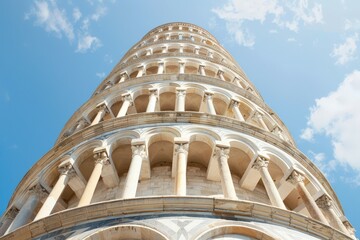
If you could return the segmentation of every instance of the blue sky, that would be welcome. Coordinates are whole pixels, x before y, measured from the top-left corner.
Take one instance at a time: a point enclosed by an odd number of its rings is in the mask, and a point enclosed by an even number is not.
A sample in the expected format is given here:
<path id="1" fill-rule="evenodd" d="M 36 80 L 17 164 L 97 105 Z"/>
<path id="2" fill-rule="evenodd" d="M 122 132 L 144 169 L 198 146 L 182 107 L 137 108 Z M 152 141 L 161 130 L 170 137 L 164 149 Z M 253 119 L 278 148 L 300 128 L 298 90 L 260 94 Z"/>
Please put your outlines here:
<path id="1" fill-rule="evenodd" d="M 1 163 L 0 176 L 0 212 L 4 211 L 13 191 L 28 169 L 51 148 L 62 128 L 70 117 L 90 96 L 97 86 L 132 45 L 151 29 L 164 23 L 177 21 L 190 22 L 209 30 L 235 58 L 250 79 L 260 91 L 266 102 L 281 118 L 288 127 L 296 141 L 299 149 L 315 162 L 326 175 L 338 195 L 347 216 L 356 229 L 360 229 L 360 209 L 357 202 L 360 196 L 360 52 L 358 48 L 360 29 L 360 2 L 355 0 L 314 1 L 300 0 L 287 1 L 275 0 L 247 0 L 149 1 L 133 1 L 99 0 L 77 1 L 33 0 L 29 1 L 7 0 L 0 2 L 0 25 L 1 33 L 0 56 L 0 159 Z"/>

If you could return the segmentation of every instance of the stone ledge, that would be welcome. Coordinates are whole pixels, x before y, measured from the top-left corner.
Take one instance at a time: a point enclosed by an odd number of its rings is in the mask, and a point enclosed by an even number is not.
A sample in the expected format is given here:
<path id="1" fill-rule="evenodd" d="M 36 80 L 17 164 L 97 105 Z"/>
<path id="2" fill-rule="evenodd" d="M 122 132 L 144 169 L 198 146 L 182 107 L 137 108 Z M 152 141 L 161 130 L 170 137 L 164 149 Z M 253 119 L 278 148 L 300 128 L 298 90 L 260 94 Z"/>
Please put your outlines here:
<path id="1" fill-rule="evenodd" d="M 79 208 L 70 209 L 56 213 L 50 216 L 28 224 L 7 235 L 0 238 L 2 240 L 18 239 L 23 240 L 38 237 L 52 231 L 70 227 L 88 222 L 100 221 L 106 218 L 127 218 L 131 215 L 153 215 L 176 212 L 183 212 L 184 214 L 195 213 L 210 214 L 216 217 L 228 216 L 234 218 L 238 221 L 251 219 L 252 221 L 272 223 L 286 227 L 290 227 L 299 231 L 315 235 L 321 238 L 337 240 L 350 240 L 350 237 L 335 229 L 318 221 L 309 218 L 300 214 L 263 204 L 238 200 L 229 200 L 216 198 L 194 197 L 161 196 L 159 197 L 136 198 L 132 199 L 116 200 L 96 203 Z"/>

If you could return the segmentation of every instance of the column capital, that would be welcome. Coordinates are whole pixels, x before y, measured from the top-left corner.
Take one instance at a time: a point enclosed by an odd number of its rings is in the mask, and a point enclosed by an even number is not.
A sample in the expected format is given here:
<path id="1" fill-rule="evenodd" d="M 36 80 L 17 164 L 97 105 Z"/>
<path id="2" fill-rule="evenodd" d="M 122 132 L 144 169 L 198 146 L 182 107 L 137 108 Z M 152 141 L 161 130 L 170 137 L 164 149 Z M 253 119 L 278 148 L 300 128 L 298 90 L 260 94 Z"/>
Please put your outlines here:
<path id="1" fill-rule="evenodd" d="M 30 188 L 29 189 L 29 193 L 32 194 L 38 195 L 41 198 L 43 198 L 47 196 L 48 194 L 47 190 L 38 183 L 38 184 L 35 185 Z"/>
<path id="2" fill-rule="evenodd" d="M 257 110 L 256 109 L 252 116 L 253 119 L 257 120 L 258 119 L 262 119 L 263 115 L 262 113 L 261 113 Z"/>
<path id="3" fill-rule="evenodd" d="M 333 202 L 331 198 L 326 194 L 324 194 L 315 201 L 316 203 L 319 207 L 320 208 L 324 209 L 328 209 L 332 207 Z"/>
<path id="4" fill-rule="evenodd" d="M 210 91 L 204 91 L 204 99 L 211 99 L 214 94 L 214 92 Z"/>
<path id="5" fill-rule="evenodd" d="M 176 90 L 176 94 L 179 95 L 185 96 L 186 94 L 186 89 L 188 88 L 182 87 L 177 87 Z"/>
<path id="6" fill-rule="evenodd" d="M 219 69 L 217 73 L 218 76 L 222 75 L 224 72 L 224 71 Z"/>
<path id="7" fill-rule="evenodd" d="M 298 184 L 299 183 L 304 181 L 305 179 L 305 178 L 302 174 L 295 170 L 288 176 L 287 181 L 294 185 Z"/>
<path id="8" fill-rule="evenodd" d="M 19 208 L 18 210 L 16 207 L 12 207 L 9 209 L 10 210 L 6 212 L 5 217 L 9 219 L 14 219 L 19 212 Z"/>
<path id="9" fill-rule="evenodd" d="M 233 82 L 237 82 L 240 81 L 238 77 L 234 77 Z"/>
<path id="10" fill-rule="evenodd" d="M 156 88 L 149 88 L 149 91 L 150 95 L 156 95 L 157 97 L 158 93 L 158 89 Z"/>
<path id="11" fill-rule="evenodd" d="M 204 69 L 205 67 L 205 65 L 201 64 L 199 65 L 199 69 Z"/>
<path id="12" fill-rule="evenodd" d="M 177 138 L 176 139 L 175 137 L 174 142 L 175 153 L 186 153 L 187 155 L 188 151 L 189 143 L 187 139 Z"/>
<path id="13" fill-rule="evenodd" d="M 146 149 L 146 145 L 144 140 L 140 139 L 133 139 L 131 143 L 132 155 L 138 155 L 144 159 L 147 157 Z"/>
<path id="14" fill-rule="evenodd" d="M 122 99 L 122 101 L 129 101 L 131 105 L 133 103 L 133 99 L 132 98 L 131 93 L 125 93 L 121 95 Z"/>
<path id="15" fill-rule="evenodd" d="M 93 150 L 93 151 L 95 162 L 96 163 L 101 163 L 106 165 L 110 163 L 107 151 L 105 147 L 98 147 Z"/>
<path id="16" fill-rule="evenodd" d="M 230 148 L 229 144 L 220 142 L 217 142 L 215 147 L 213 156 L 217 157 L 218 158 L 225 157 L 227 160 L 229 157 Z"/>
<path id="17" fill-rule="evenodd" d="M 233 107 L 238 107 L 240 103 L 240 100 L 233 98 L 232 98 L 230 102 L 230 106 Z"/>
<path id="18" fill-rule="evenodd" d="M 183 61 L 179 61 L 180 66 L 181 65 L 185 65 L 185 62 Z"/>
<path id="19" fill-rule="evenodd" d="M 275 125 L 271 131 L 273 133 L 277 134 L 282 132 L 282 131 L 278 125 Z"/>
<path id="20" fill-rule="evenodd" d="M 257 169 L 255 170 L 260 170 L 262 168 L 267 168 L 269 163 L 269 160 L 264 156 L 258 155 L 252 166 L 252 168 Z"/>
<path id="21" fill-rule="evenodd" d="M 66 175 L 70 173 L 70 172 L 73 167 L 73 166 L 70 160 L 66 160 L 62 162 L 61 162 L 58 167 L 58 170 L 61 175 L 64 174 Z"/>
<path id="22" fill-rule="evenodd" d="M 110 112 L 109 111 L 105 102 L 103 102 L 99 103 L 96 107 L 98 109 L 100 110 L 98 111 L 103 110 L 106 112 Z"/>

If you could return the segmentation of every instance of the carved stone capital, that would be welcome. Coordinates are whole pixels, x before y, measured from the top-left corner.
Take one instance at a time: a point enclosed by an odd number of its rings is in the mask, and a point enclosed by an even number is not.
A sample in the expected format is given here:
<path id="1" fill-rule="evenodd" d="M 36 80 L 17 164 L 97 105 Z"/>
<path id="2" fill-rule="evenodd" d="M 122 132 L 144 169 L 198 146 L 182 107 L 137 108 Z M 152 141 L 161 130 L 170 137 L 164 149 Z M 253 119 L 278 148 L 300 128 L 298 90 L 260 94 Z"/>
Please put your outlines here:
<path id="1" fill-rule="evenodd" d="M 101 103 L 97 105 L 98 112 L 99 111 L 105 111 L 107 114 L 109 111 L 105 103 Z"/>
<path id="2" fill-rule="evenodd" d="M 182 88 L 178 87 L 177 89 L 176 87 L 176 92 L 177 96 L 185 96 L 186 94 L 186 88 Z"/>
<path id="3" fill-rule="evenodd" d="M 252 117 L 253 119 L 258 120 L 262 119 L 263 115 L 264 114 L 259 113 L 261 112 L 255 111 Z"/>
<path id="4" fill-rule="evenodd" d="M 213 97 L 214 93 L 210 91 L 205 91 L 204 94 L 204 100 L 211 100 Z"/>
<path id="5" fill-rule="evenodd" d="M 220 76 L 224 74 L 224 71 L 220 70 L 218 70 L 217 75 Z"/>
<path id="6" fill-rule="evenodd" d="M 133 100 L 131 94 L 129 93 L 125 93 L 120 96 L 122 96 L 122 100 L 123 102 L 126 101 L 130 102 L 130 104 L 133 104 Z"/>
<path id="7" fill-rule="evenodd" d="M 295 170 L 288 176 L 287 181 L 294 185 L 298 185 L 297 184 L 304 181 L 305 179 L 305 177 L 301 174 Z"/>
<path id="8" fill-rule="evenodd" d="M 38 197 L 43 198 L 47 197 L 48 193 L 45 188 L 40 185 L 41 184 L 37 184 L 35 185 L 29 189 L 30 194 L 34 194 L 40 196 Z"/>
<path id="9" fill-rule="evenodd" d="M 18 213 L 19 211 L 20 210 L 15 207 L 13 207 L 9 209 L 10 210 L 6 212 L 5 217 L 5 218 L 10 219 L 14 219 Z"/>
<path id="10" fill-rule="evenodd" d="M 229 156 L 230 149 L 229 147 L 217 146 L 216 147 L 214 153 L 214 157 L 216 157 L 217 159 L 221 158 L 219 159 L 224 159 L 228 160 Z"/>
<path id="11" fill-rule="evenodd" d="M 268 161 L 264 156 L 260 156 L 260 154 L 254 162 L 252 166 L 252 168 L 257 169 L 255 170 L 260 170 L 262 168 L 267 168 L 269 163 L 269 159 Z"/>
<path id="12" fill-rule="evenodd" d="M 231 107 L 239 107 L 240 101 L 240 100 L 235 99 L 231 99 L 230 106 Z"/>
<path id="13" fill-rule="evenodd" d="M 107 161 L 109 161 L 108 152 L 107 154 L 106 148 L 102 147 L 97 147 L 99 148 L 95 148 L 93 152 L 94 154 L 95 163 L 97 164 L 98 163 L 106 164 Z"/>
<path id="14" fill-rule="evenodd" d="M 325 194 L 323 195 L 316 200 L 316 202 L 319 207 L 320 208 L 325 209 L 329 209 L 332 205 L 333 204 L 332 199 L 327 195 Z"/>
<path id="15" fill-rule="evenodd" d="M 183 153 L 187 154 L 188 153 L 188 149 L 189 145 L 190 144 L 182 142 L 180 143 L 175 143 L 174 148 L 175 146 L 175 153 L 180 154 L 178 153 Z"/>
<path id="16" fill-rule="evenodd" d="M 132 151 L 132 155 L 134 156 L 137 155 L 144 159 L 146 158 L 146 148 L 145 144 L 135 144 L 131 146 Z"/>
<path id="17" fill-rule="evenodd" d="M 69 174 L 70 171 L 73 167 L 72 163 L 69 161 L 65 161 L 59 164 L 61 165 L 58 166 L 58 170 L 60 174 Z"/>
<path id="18" fill-rule="evenodd" d="M 150 95 L 154 95 L 157 96 L 158 94 L 158 89 L 156 88 L 150 88 L 149 91 Z"/>

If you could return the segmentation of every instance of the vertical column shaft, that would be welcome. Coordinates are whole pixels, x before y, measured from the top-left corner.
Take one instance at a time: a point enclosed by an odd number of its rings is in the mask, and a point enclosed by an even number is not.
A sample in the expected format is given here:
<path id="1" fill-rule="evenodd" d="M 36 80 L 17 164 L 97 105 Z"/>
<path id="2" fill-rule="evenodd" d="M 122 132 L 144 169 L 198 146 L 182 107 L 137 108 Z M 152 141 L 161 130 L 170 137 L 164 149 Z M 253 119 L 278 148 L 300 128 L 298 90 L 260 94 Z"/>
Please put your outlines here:
<path id="1" fill-rule="evenodd" d="M 312 217 L 326 224 L 328 224 L 328 222 L 323 214 L 306 188 L 306 187 L 303 181 L 306 178 L 296 171 L 293 171 L 287 180 L 295 186 L 298 192 L 304 203 L 304 204 L 308 211 L 311 216 Z"/>
<path id="2" fill-rule="evenodd" d="M 138 142 L 132 144 L 132 158 L 129 169 L 126 179 L 123 193 L 122 198 L 134 198 L 136 195 L 139 177 L 140 177 L 142 163 L 144 159 L 146 156 L 146 148 L 145 143 L 138 143 Z"/>
<path id="3" fill-rule="evenodd" d="M 236 76 L 233 80 L 233 83 L 236 83 L 234 84 L 241 88 L 243 88 L 241 84 L 240 85 L 240 81 Z"/>
<path id="4" fill-rule="evenodd" d="M 333 208 L 333 202 L 329 196 L 325 194 L 316 200 L 316 204 L 323 210 L 325 214 L 328 218 L 330 224 L 337 228 L 339 230 L 345 233 L 345 234 L 349 234 L 349 232 L 345 226 L 335 212 Z"/>
<path id="5" fill-rule="evenodd" d="M 186 92 L 186 88 L 183 88 L 179 87 L 177 88 L 176 89 L 176 97 L 177 95 L 176 102 L 175 111 L 185 111 L 185 104 Z"/>
<path id="6" fill-rule="evenodd" d="M 4 234 L 9 227 L 10 225 L 14 220 L 16 216 L 19 212 L 18 208 L 12 207 L 5 215 L 0 228 L 0 236 L 4 235 Z"/>
<path id="7" fill-rule="evenodd" d="M 146 111 L 147 112 L 154 112 L 155 110 L 158 97 L 157 94 L 158 93 L 157 89 L 153 88 L 149 89 L 149 91 L 150 92 L 148 105 Z"/>
<path id="8" fill-rule="evenodd" d="M 188 144 L 185 142 L 175 142 L 175 150 L 177 154 L 177 169 L 175 187 L 176 191 L 176 195 L 181 196 L 186 196 L 186 174 L 187 164 Z"/>
<path id="9" fill-rule="evenodd" d="M 139 78 L 137 77 L 142 77 L 144 75 L 145 71 L 145 66 L 140 66 L 136 77 Z"/>
<path id="10" fill-rule="evenodd" d="M 199 65 L 199 71 L 200 75 L 205 76 L 206 75 L 205 70 L 205 66 L 203 65 Z"/>
<path id="11" fill-rule="evenodd" d="M 237 198 L 232 178 L 230 170 L 228 163 L 229 154 L 229 150 L 230 150 L 228 145 L 221 145 L 217 144 L 215 149 L 214 156 L 218 162 L 220 173 L 221 181 L 223 192 L 225 198 L 236 199 L 238 199 Z"/>
<path id="12" fill-rule="evenodd" d="M 206 101 L 206 105 L 207 111 L 208 113 L 216 115 L 215 106 L 214 108 L 213 101 L 213 92 L 205 91 L 204 97 L 204 101 Z"/>
<path id="13" fill-rule="evenodd" d="M 106 150 L 103 148 L 95 148 L 94 150 L 95 166 L 87 183 L 83 193 L 79 201 L 78 206 L 79 207 L 85 206 L 90 204 L 94 193 L 101 175 L 102 170 L 103 166 L 105 163 L 105 161 L 109 161 L 109 159 Z"/>
<path id="14" fill-rule="evenodd" d="M 104 116 L 107 111 L 107 108 L 105 104 L 103 103 L 97 106 L 98 110 L 99 109 L 97 114 L 93 121 L 92 120 L 91 126 L 97 124 L 102 120 Z"/>
<path id="15" fill-rule="evenodd" d="M 21 208 L 19 212 L 13 221 L 10 225 L 6 232 L 7 233 L 11 232 L 27 223 L 31 218 L 37 205 L 39 204 L 41 196 L 44 192 L 44 191 L 40 185 L 36 185 L 28 191 L 30 191 L 30 193 L 25 203 Z"/>
<path id="16" fill-rule="evenodd" d="M 158 65 L 158 70 L 157 74 L 163 74 L 164 72 L 164 62 L 160 62 Z"/>
<path id="17" fill-rule="evenodd" d="M 122 97 L 123 103 L 117 115 L 117 117 L 120 117 L 125 116 L 128 110 L 129 106 L 133 105 L 132 104 L 132 98 L 130 93 L 124 93 L 126 94 L 122 94 Z"/>
<path id="18" fill-rule="evenodd" d="M 255 161 L 252 167 L 260 172 L 261 178 L 265 187 L 267 193 L 272 204 L 280 208 L 286 209 L 286 207 L 283 202 L 279 193 L 274 183 L 268 170 L 268 166 L 269 162 L 265 157 L 259 155 L 257 159 Z"/>
<path id="19" fill-rule="evenodd" d="M 71 161 L 66 161 L 59 165 L 58 170 L 60 174 L 59 178 L 52 190 L 40 209 L 35 218 L 34 221 L 45 217 L 51 214 L 52 211 L 61 195 L 67 184 L 69 179 L 69 175 L 70 171 L 74 171 L 70 162 Z"/>
<path id="20" fill-rule="evenodd" d="M 245 121 L 240 111 L 239 106 L 240 102 L 238 100 L 234 99 L 232 99 L 230 104 L 233 112 L 234 114 L 236 119 L 241 121 Z"/>
<path id="21" fill-rule="evenodd" d="M 185 63 L 183 62 L 179 62 L 179 72 L 180 74 L 184 74 L 185 72 Z"/>

